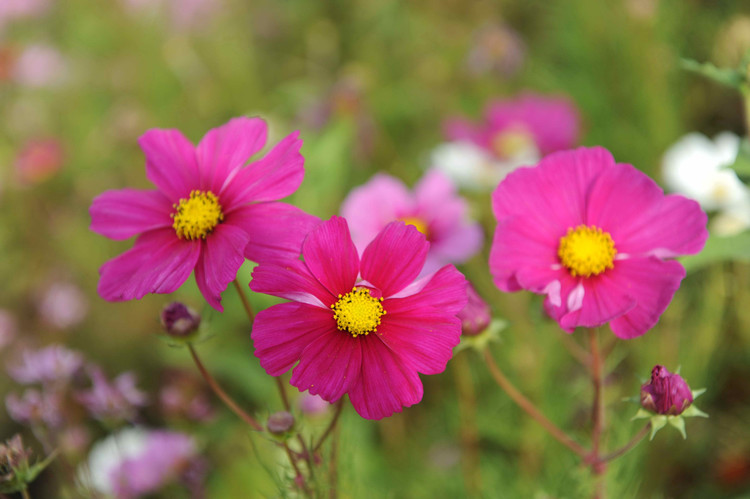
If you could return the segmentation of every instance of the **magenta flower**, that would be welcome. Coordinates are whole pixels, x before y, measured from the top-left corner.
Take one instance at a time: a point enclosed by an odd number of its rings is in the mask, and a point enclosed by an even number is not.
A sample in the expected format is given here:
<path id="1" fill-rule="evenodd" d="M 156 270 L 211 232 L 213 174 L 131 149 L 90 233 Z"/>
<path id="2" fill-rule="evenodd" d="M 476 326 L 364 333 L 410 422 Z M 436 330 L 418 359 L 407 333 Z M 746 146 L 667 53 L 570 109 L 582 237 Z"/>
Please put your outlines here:
<path id="1" fill-rule="evenodd" d="M 425 235 L 430 246 L 423 273 L 432 272 L 449 263 L 463 263 L 479 251 L 483 241 L 483 235 L 479 224 L 468 220 L 468 206 L 466 201 L 456 194 L 455 186 L 439 171 L 429 171 L 411 193 L 400 180 L 385 174 L 378 174 L 366 184 L 352 190 L 342 204 L 341 213 L 348 221 L 354 243 L 361 254 L 366 247 L 388 223 L 398 220 L 414 226 Z"/>
<path id="2" fill-rule="evenodd" d="M 61 345 L 52 345 L 35 351 L 24 351 L 21 355 L 20 362 L 9 365 L 7 371 L 15 381 L 22 384 L 43 383 L 59 383 L 63 385 L 73 378 L 83 367 L 84 359 L 80 353 L 69 350 Z"/>
<path id="3" fill-rule="evenodd" d="M 521 149 L 532 147 L 543 155 L 572 147 L 577 143 L 579 132 L 579 118 L 575 106 L 566 98 L 547 97 L 531 93 L 525 93 L 516 99 L 491 102 L 487 109 L 484 122 L 477 125 L 463 119 L 457 118 L 446 121 L 445 133 L 449 140 L 471 142 L 501 159 L 506 159 L 517 155 Z"/>
<path id="4" fill-rule="evenodd" d="M 693 395 L 691 389 L 682 377 L 678 374 L 669 372 L 664 366 L 656 365 L 652 370 L 650 382 L 641 386 L 641 405 L 646 409 L 655 413 L 665 415 L 679 415 L 693 403 Z"/>
<path id="5" fill-rule="evenodd" d="M 598 147 L 556 153 L 545 158 L 536 167 L 520 169 L 508 176 L 493 193 L 493 209 L 498 222 L 490 255 L 490 269 L 496 285 L 503 291 L 527 290 L 546 295 L 545 308 L 566 332 L 571 332 L 578 326 L 595 327 L 608 322 L 615 335 L 624 339 L 640 336 L 654 325 L 671 300 L 685 274 L 683 265 L 669 258 L 700 252 L 707 238 L 706 216 L 696 202 L 678 195 L 665 195 L 655 182 L 629 164 L 616 163 L 608 150 Z"/>
<path id="6" fill-rule="evenodd" d="M 466 280 L 453 266 L 447 265 L 435 273 L 415 281 L 424 264 L 429 246 L 422 234 L 412 227 L 396 222 L 387 225 L 366 248 L 360 259 L 344 218 L 335 217 L 316 227 L 307 237 L 301 250 L 305 261 L 291 260 L 284 265 L 262 264 L 255 268 L 250 286 L 255 291 L 275 295 L 293 301 L 276 305 L 258 313 L 252 331 L 255 354 L 269 375 L 278 376 L 295 366 L 290 384 L 333 403 L 347 393 L 356 411 L 366 419 L 381 419 L 421 401 L 423 389 L 418 373 L 435 374 L 442 372 L 460 338 L 461 324 L 456 315 L 466 303 Z"/>
<path id="7" fill-rule="evenodd" d="M 241 117 L 210 131 L 195 148 L 178 130 L 149 129 L 138 141 L 146 156 L 146 176 L 157 186 L 157 190 L 125 189 L 105 192 L 95 199 L 90 209 L 92 230 L 112 239 L 121 240 L 139 235 L 132 249 L 104 264 L 100 269 L 99 294 L 108 301 L 138 299 L 149 293 L 170 293 L 176 290 L 194 270 L 198 287 L 210 305 L 221 311 L 220 294 L 235 277 L 245 258 L 258 262 L 298 256 L 303 237 L 318 220 L 295 207 L 274 201 L 292 194 L 302 182 L 304 160 L 299 151 L 302 143 L 297 132 L 287 136 L 263 158 L 244 166 L 265 144 L 267 129 L 262 119 Z"/>

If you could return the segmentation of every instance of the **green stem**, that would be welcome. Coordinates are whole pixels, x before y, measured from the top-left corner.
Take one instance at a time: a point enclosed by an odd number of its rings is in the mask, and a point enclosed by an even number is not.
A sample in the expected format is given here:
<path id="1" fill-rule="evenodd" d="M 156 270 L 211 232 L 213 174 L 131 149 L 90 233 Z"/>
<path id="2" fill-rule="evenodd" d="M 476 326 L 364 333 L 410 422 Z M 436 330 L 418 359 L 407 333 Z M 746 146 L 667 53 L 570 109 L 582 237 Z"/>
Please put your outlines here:
<path id="1" fill-rule="evenodd" d="M 603 359 L 599 348 L 598 333 L 597 329 L 588 329 L 591 353 L 591 374 L 594 387 L 594 399 L 592 411 L 593 426 L 592 433 L 592 451 L 589 459 L 592 464 L 592 470 L 595 475 L 595 491 L 594 498 L 601 499 L 605 497 L 605 484 L 604 475 L 606 471 L 606 464 L 600 460 L 600 454 L 601 440 L 605 422 L 604 401 L 603 392 L 604 388 L 603 379 Z"/>
<path id="2" fill-rule="evenodd" d="M 328 426 L 319 440 L 313 447 L 312 453 L 315 454 L 320 448 L 326 439 L 331 433 L 335 427 L 343 408 L 343 399 L 339 399 L 339 400 L 336 404 L 335 412 Z"/>
<path id="3" fill-rule="evenodd" d="M 629 442 L 619 449 L 611 453 L 604 456 L 600 457 L 599 462 L 607 462 L 615 459 L 625 454 L 641 441 L 649 432 L 651 428 L 650 422 L 645 427 L 640 430 Z"/>
<path id="4" fill-rule="evenodd" d="M 470 365 L 467 356 L 468 352 L 463 352 L 453 358 L 453 372 L 458 396 L 462 455 L 462 471 L 467 492 L 470 497 L 479 497 L 481 493 L 481 485 L 479 437 L 476 421 L 477 397 L 471 377 Z"/>

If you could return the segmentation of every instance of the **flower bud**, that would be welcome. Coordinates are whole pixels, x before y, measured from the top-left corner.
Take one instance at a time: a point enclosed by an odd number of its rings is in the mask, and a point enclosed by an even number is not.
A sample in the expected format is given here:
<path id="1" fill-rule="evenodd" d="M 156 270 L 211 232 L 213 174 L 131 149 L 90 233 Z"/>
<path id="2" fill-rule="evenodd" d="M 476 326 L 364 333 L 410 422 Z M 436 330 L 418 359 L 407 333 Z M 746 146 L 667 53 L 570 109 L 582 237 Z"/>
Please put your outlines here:
<path id="1" fill-rule="evenodd" d="M 293 428 L 295 421 L 293 415 L 286 411 L 280 411 L 270 415 L 267 422 L 267 428 L 269 432 L 275 435 L 282 435 L 288 432 Z"/>
<path id="2" fill-rule="evenodd" d="M 198 329 L 202 318 L 196 312 L 179 302 L 173 302 L 164 307 L 161 314 L 161 323 L 167 334 L 171 336 L 183 338 L 189 335 Z"/>
<path id="3" fill-rule="evenodd" d="M 489 325 L 491 321 L 491 314 L 489 305 L 482 299 L 471 284 L 467 284 L 467 289 L 468 301 L 466 305 L 456 316 L 462 321 L 462 333 L 468 335 L 477 335 L 486 329 Z"/>
<path id="4" fill-rule="evenodd" d="M 679 415 L 693 403 L 693 395 L 690 388 L 683 378 L 677 374 L 669 373 L 665 367 L 657 364 L 652 370 L 650 382 L 641 386 L 641 406 L 646 409 L 661 415 Z"/>

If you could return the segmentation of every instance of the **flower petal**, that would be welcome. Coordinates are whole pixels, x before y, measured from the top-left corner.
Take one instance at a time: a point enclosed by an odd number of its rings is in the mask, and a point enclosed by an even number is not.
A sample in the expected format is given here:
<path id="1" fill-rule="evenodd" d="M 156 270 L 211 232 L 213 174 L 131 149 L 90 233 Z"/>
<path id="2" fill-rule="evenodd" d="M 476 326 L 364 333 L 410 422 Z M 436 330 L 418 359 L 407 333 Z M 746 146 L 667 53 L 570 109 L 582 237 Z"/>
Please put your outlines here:
<path id="1" fill-rule="evenodd" d="M 308 214 L 296 207 L 285 203 L 275 202 L 264 202 L 241 207 L 227 216 L 227 221 L 242 228 L 249 236 L 249 242 L 245 249 L 245 258 L 259 263 L 270 262 L 282 263 L 291 259 L 297 260 L 301 254 L 303 241 L 309 232 L 322 221 L 316 217 Z"/>
<path id="2" fill-rule="evenodd" d="M 154 190 L 123 189 L 106 191 L 94 199 L 90 208 L 91 221 L 90 230 L 115 240 L 123 240 L 144 232 L 159 228 L 171 226 L 173 222 L 169 215 L 173 210 L 171 203 L 161 192 Z"/>
<path id="3" fill-rule="evenodd" d="M 657 323 L 660 317 L 671 301 L 685 275 L 685 270 L 680 263 L 673 261 L 662 261 L 652 257 L 643 259 L 630 259 L 617 262 L 615 269 L 618 273 L 618 285 L 637 301 L 637 305 L 624 315 L 610 322 L 610 326 L 615 335 L 623 339 L 629 339 L 637 337 L 643 334 Z"/>
<path id="4" fill-rule="evenodd" d="M 379 288 L 385 297 L 391 296 L 404 288 L 418 276 L 424 265 L 429 247 L 424 235 L 411 225 L 407 226 L 402 222 L 390 222 L 367 247 L 362 255 L 361 270 L 362 277 Z"/>
<path id="5" fill-rule="evenodd" d="M 200 254 L 200 241 L 181 241 L 172 229 L 168 228 L 146 232 L 137 239 L 133 248 L 104 264 L 100 269 L 101 277 L 98 286 L 99 295 L 109 301 L 117 301 L 139 299 L 149 293 L 170 293 L 176 290 L 189 276 L 195 266 Z"/>
<path id="6" fill-rule="evenodd" d="M 303 142 L 298 137 L 300 132 L 294 132 L 282 140 L 264 157 L 237 171 L 236 176 L 226 183 L 221 197 L 227 202 L 226 211 L 230 212 L 238 207 L 251 202 L 274 201 L 285 197 L 295 192 L 301 183 L 304 175 L 304 157 L 299 153 Z"/>
<path id="7" fill-rule="evenodd" d="M 350 236 L 346 219 L 335 216 L 329 220 L 322 223 L 313 229 L 304 241 L 302 252 L 305 263 L 315 278 L 335 296 L 351 291 L 356 281 L 359 270 L 359 256 Z"/>
<path id="8" fill-rule="evenodd" d="M 435 308 L 449 315 L 455 315 L 465 307 L 467 300 L 467 282 L 464 276 L 452 265 L 446 265 L 431 276 L 424 278 L 428 279 L 427 283 L 420 287 L 418 291 L 410 295 L 390 299 L 383 304 L 388 304 L 387 312 L 391 314 L 391 308 L 395 312 L 402 313 L 409 310 L 420 309 L 426 306 Z"/>
<path id="9" fill-rule="evenodd" d="M 570 333 L 577 327 L 598 327 L 621 316 L 636 306 L 638 300 L 625 290 L 618 276 L 619 272 L 611 270 L 597 276 L 584 279 L 576 279 L 576 286 L 565 286 L 562 292 L 562 304 L 561 308 L 567 312 L 557 319 L 562 329 Z"/>
<path id="10" fill-rule="evenodd" d="M 254 354 L 260 361 L 261 365 L 270 376 L 278 376 L 289 370 L 300 358 L 304 349 L 312 343 L 317 342 L 323 336 L 332 331 L 337 331 L 330 311 L 305 304 L 291 302 L 279 304 L 260 311 L 256 316 L 252 329 L 251 336 L 255 350 Z"/>
<path id="11" fill-rule="evenodd" d="M 707 217 L 696 202 L 678 195 L 665 195 L 660 187 L 647 176 L 628 164 L 618 164 L 606 170 L 599 176 L 589 192 L 586 221 L 603 229 L 611 234 L 618 252 L 634 256 L 652 255 L 663 258 L 696 253 L 702 249 L 708 236 L 706 227 Z"/>
<path id="12" fill-rule="evenodd" d="M 201 188 L 207 189 L 216 194 L 220 193 L 231 171 L 244 165 L 254 155 L 264 147 L 267 135 L 267 127 L 263 119 L 258 118 L 238 117 L 219 127 L 212 129 L 205 135 L 196 148 L 196 155 L 201 175 Z"/>
<path id="13" fill-rule="evenodd" d="M 301 391 L 308 390 L 310 394 L 317 395 L 330 402 L 335 402 L 350 389 L 360 375 L 362 360 L 361 346 L 363 342 L 361 338 L 354 338 L 348 333 L 334 329 L 322 335 L 314 341 L 309 343 L 302 353 L 299 364 L 294 368 L 290 383 L 298 387 Z M 331 315 L 330 322 L 335 324 Z"/>
<path id="14" fill-rule="evenodd" d="M 412 216 L 416 208 L 415 203 L 409 191 L 403 183 L 397 178 L 382 173 L 376 175 L 365 184 L 356 188 L 351 191 L 341 205 L 341 214 L 349 223 L 353 241 L 361 254 L 367 246 L 386 225 L 402 216 Z"/>
<path id="15" fill-rule="evenodd" d="M 375 337 L 366 337 L 361 341 L 362 357 L 362 369 L 357 383 L 353 384 L 348 393 L 351 403 L 359 415 L 367 419 L 377 420 L 391 415 L 396 412 L 401 412 L 403 407 L 408 407 L 417 403 L 423 398 L 423 387 L 415 368 L 400 358 L 384 344 Z"/>
<path id="16" fill-rule="evenodd" d="M 200 187 L 200 177 L 193 145 L 177 129 L 150 129 L 137 140 L 146 157 L 146 177 L 162 191 L 173 204 L 181 198 L 187 198 L 191 191 Z"/>
<path id="17" fill-rule="evenodd" d="M 264 263 L 254 268 L 250 288 L 254 291 L 309 304 L 326 309 L 336 301 L 336 296 L 332 294 L 312 275 L 306 265 L 298 260 L 290 260 L 282 264 Z"/>
<path id="18" fill-rule="evenodd" d="M 216 310 L 223 311 L 220 294 L 226 289 L 228 284 L 236 278 L 237 272 L 244 261 L 244 249 L 247 244 L 249 237 L 245 231 L 227 222 L 219 225 L 202 242 L 202 249 L 201 256 L 195 268 L 195 276 L 196 282 L 205 299 Z"/>

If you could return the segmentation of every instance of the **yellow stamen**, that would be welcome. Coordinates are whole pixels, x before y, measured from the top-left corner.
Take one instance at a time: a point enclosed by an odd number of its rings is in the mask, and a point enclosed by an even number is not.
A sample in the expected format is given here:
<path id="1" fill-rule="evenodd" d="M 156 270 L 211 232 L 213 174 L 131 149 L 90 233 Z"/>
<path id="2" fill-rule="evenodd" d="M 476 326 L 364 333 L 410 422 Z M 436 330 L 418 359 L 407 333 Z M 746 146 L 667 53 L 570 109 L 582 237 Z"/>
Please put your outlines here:
<path id="1" fill-rule="evenodd" d="M 512 128 L 503 130 L 499 132 L 492 138 L 491 143 L 492 149 L 499 158 L 506 159 L 513 158 L 520 155 L 529 150 L 536 150 L 536 146 L 533 136 L 523 128 L 513 127 Z"/>
<path id="2" fill-rule="evenodd" d="M 352 291 L 343 295 L 338 295 L 338 300 L 330 307 L 334 312 L 334 319 L 336 320 L 338 329 L 349 333 L 354 337 L 361 335 L 367 335 L 371 332 L 377 332 L 377 327 L 381 322 L 381 317 L 387 313 L 383 308 L 382 304 L 383 298 L 377 298 L 372 297 L 368 289 L 355 287 Z"/>
<path id="3" fill-rule="evenodd" d="M 411 225 L 415 227 L 418 231 L 425 235 L 425 237 L 429 239 L 429 232 L 427 223 L 422 219 L 418 217 L 404 217 L 400 219 L 407 225 Z"/>
<path id="4" fill-rule="evenodd" d="M 181 198 L 178 203 L 173 205 L 176 211 L 170 215 L 174 219 L 173 227 L 180 239 L 192 240 L 206 237 L 224 218 L 221 205 L 219 204 L 218 199 L 211 191 L 192 190 L 188 199 Z"/>
<path id="5" fill-rule="evenodd" d="M 560 238 L 558 253 L 561 262 L 570 272 L 572 276 L 592 277 L 614 268 L 614 258 L 617 253 L 613 240 L 610 234 L 595 226 L 580 225 L 574 228 L 569 228 L 566 235 Z"/>

